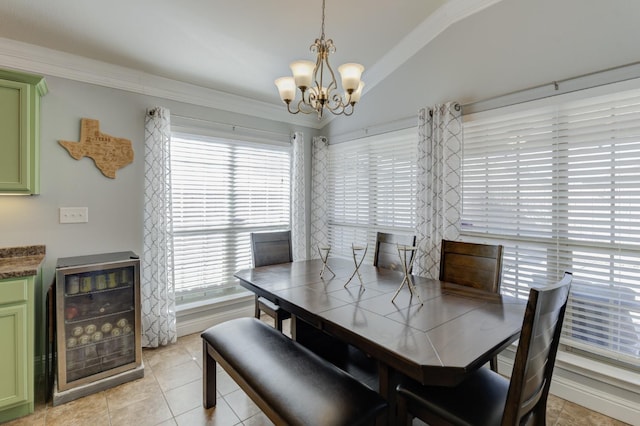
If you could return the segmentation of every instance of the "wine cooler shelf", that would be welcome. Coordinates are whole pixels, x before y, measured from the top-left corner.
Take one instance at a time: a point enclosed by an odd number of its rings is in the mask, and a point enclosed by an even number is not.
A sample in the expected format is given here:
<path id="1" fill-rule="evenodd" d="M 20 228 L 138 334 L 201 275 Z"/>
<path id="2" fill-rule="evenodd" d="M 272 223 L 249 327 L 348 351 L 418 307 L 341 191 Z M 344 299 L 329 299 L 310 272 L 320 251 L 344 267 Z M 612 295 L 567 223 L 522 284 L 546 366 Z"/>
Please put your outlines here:
<path id="1" fill-rule="evenodd" d="M 135 355 L 134 351 L 135 339 L 133 335 L 107 339 L 98 343 L 93 343 L 73 348 L 67 351 L 67 363 L 68 367 L 67 380 L 74 381 L 86 377 L 124 365 L 129 364 Z"/>
<path id="2" fill-rule="evenodd" d="M 125 286 L 131 286 L 133 281 L 132 272 L 129 268 L 123 268 L 118 270 L 112 270 L 104 273 L 100 272 L 96 273 L 72 274 L 65 277 L 65 292 L 67 296 L 90 293 L 110 289 L 116 289 Z"/>
<path id="3" fill-rule="evenodd" d="M 89 319 L 97 319 L 98 317 L 115 315 L 122 312 L 129 312 L 135 309 L 134 301 L 127 297 L 133 290 L 130 286 L 123 289 L 128 289 L 127 293 L 107 291 L 101 291 L 88 294 L 70 297 L 66 297 L 66 304 L 64 310 L 65 324 L 71 324 Z"/>
<path id="4" fill-rule="evenodd" d="M 120 376 L 125 372 L 135 370 L 135 378 L 139 377 L 141 372 L 139 260 L 132 252 L 124 252 L 59 259 L 56 271 L 56 294 L 57 390 L 63 392 L 77 387 L 90 388 L 92 383 L 102 383 L 96 386 L 96 391 L 105 388 L 104 383 L 112 376 Z"/>

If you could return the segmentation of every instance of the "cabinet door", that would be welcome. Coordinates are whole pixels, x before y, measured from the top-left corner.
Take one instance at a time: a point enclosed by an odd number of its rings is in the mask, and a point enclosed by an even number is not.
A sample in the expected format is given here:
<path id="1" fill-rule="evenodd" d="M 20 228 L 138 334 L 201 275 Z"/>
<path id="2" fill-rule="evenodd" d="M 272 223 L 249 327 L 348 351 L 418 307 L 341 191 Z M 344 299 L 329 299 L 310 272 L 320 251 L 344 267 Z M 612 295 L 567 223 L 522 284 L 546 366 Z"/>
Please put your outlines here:
<path id="1" fill-rule="evenodd" d="M 46 94 L 48 90 L 44 78 L 39 76 L 14 71 L 0 70 L 0 194 L 19 194 L 30 195 L 39 193 L 39 126 L 40 98 Z"/>
<path id="2" fill-rule="evenodd" d="M 30 129 L 28 122 L 30 116 L 29 105 L 30 85 L 26 83 L 4 80 L 0 80 L 0 191 L 28 191 L 33 184 L 31 177 L 31 158 L 34 154 L 30 143 Z"/>
<path id="3" fill-rule="evenodd" d="M 28 400 L 28 365 L 28 341 L 27 303 L 17 305 L 0 306 L 0 336 L 2 336 L 2 344 L 0 344 L 0 396 L 0 408 L 23 402 Z"/>

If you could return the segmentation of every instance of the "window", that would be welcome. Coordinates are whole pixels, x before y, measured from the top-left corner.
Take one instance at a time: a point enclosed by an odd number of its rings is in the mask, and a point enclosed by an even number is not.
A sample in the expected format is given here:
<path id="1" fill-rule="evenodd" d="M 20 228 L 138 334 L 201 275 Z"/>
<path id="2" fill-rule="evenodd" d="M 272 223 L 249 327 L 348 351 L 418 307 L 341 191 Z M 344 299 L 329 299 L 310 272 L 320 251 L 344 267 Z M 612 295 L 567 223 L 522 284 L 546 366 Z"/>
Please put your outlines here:
<path id="1" fill-rule="evenodd" d="M 328 164 L 328 219 L 329 243 L 332 247 L 332 255 L 352 257 L 351 244 L 369 244 L 368 259 L 372 261 L 377 231 L 415 233 L 416 222 L 415 203 L 417 164 L 417 137 L 415 128 L 411 128 L 343 143 L 329 145 Z"/>
<path id="2" fill-rule="evenodd" d="M 290 145 L 246 142 L 219 138 L 173 133 L 171 144 L 172 200 L 176 297 L 178 302 L 213 297 L 222 293 L 237 290 L 236 281 L 233 277 L 235 271 L 252 266 L 249 233 L 258 231 L 290 229 Z"/>
<path id="3" fill-rule="evenodd" d="M 502 292 L 527 297 L 529 286 L 550 284 L 560 278 L 564 271 L 573 271 L 574 279 L 563 332 L 563 343 L 566 349 L 634 365 L 640 360 L 640 163 L 640 89 L 596 96 L 592 90 L 519 106 L 466 116 L 464 127 L 463 192 L 462 232 L 467 236 L 504 245 Z"/>

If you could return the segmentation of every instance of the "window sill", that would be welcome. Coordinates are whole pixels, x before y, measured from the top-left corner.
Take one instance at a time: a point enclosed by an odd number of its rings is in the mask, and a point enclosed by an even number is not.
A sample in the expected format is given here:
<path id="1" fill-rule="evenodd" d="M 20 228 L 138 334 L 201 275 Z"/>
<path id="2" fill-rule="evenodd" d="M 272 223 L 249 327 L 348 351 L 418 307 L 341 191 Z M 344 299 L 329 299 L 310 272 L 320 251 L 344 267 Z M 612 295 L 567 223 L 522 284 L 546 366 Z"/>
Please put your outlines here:
<path id="1" fill-rule="evenodd" d="M 195 314 L 202 312 L 223 308 L 227 306 L 251 300 L 254 298 L 254 293 L 247 291 L 243 291 L 237 293 L 214 298 L 179 304 L 176 305 L 176 310 L 177 316 L 181 316 Z"/>
<path id="2" fill-rule="evenodd" d="M 199 333 L 216 324 L 227 321 L 234 318 L 245 317 L 254 315 L 254 294 L 247 291 L 242 291 L 233 294 L 229 294 L 218 297 L 184 303 L 176 305 L 176 323 L 177 333 L 179 337 L 195 333 Z"/>

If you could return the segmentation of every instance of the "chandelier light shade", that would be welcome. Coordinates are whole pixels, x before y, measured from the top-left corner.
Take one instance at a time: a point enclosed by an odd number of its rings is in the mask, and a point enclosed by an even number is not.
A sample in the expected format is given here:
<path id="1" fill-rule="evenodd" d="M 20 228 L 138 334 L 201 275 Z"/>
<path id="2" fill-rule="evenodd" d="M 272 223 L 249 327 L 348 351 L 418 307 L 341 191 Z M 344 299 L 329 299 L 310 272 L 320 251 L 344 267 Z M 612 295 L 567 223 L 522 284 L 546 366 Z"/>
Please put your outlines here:
<path id="1" fill-rule="evenodd" d="M 321 36 L 311 45 L 310 50 L 317 55 L 316 61 L 300 60 L 292 62 L 290 66 L 293 77 L 282 77 L 275 80 L 281 100 L 286 104 L 289 112 L 296 115 L 301 112 L 305 114 L 316 113 L 321 120 L 325 108 L 335 115 L 349 115 L 353 114 L 355 104 L 359 102 L 364 84 L 360 79 L 365 67 L 356 63 L 346 63 L 338 67 L 338 71 L 341 77 L 341 83 L 344 93 L 340 93 L 334 72 L 329 62 L 329 54 L 334 53 L 336 49 L 331 39 L 325 39 L 325 0 L 322 0 L 322 17 Z M 300 100 L 296 101 L 296 96 L 298 89 L 300 93 Z"/>

